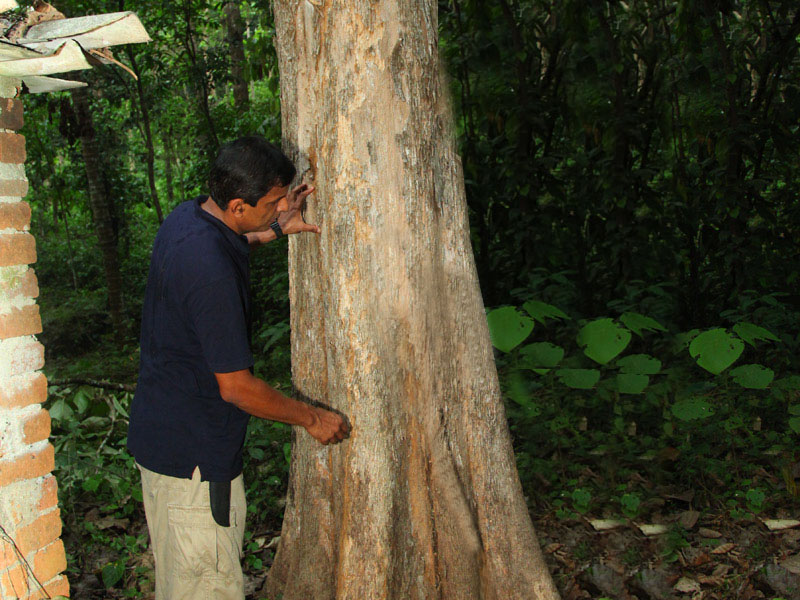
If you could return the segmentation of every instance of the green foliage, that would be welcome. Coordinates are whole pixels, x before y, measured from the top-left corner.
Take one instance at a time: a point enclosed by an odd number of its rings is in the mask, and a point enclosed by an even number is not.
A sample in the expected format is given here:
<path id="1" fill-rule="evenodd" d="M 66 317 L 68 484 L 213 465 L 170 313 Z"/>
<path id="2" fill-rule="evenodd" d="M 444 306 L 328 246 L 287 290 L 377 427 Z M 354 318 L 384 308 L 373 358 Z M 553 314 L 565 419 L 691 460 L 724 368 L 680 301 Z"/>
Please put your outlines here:
<path id="1" fill-rule="evenodd" d="M 534 326 L 534 321 L 523 315 L 513 307 L 504 307 L 493 310 L 488 313 L 487 318 L 492 344 L 497 348 L 505 352 L 512 350 L 528 337 Z"/>
<path id="2" fill-rule="evenodd" d="M 641 504 L 641 499 L 636 493 L 626 493 L 620 497 L 620 503 L 623 514 L 630 518 L 634 518 L 638 516 Z"/>
<path id="3" fill-rule="evenodd" d="M 616 365 L 620 368 L 622 374 L 656 375 L 661 371 L 662 363 L 658 359 L 646 354 L 634 354 L 623 357 L 616 361 Z"/>
<path id="4" fill-rule="evenodd" d="M 625 312 L 620 317 L 620 321 L 629 329 L 634 333 L 641 336 L 643 331 L 650 331 L 652 332 L 659 331 L 663 332 L 667 330 L 654 319 L 638 313 L 630 312 Z"/>
<path id="5" fill-rule="evenodd" d="M 692 357 L 697 359 L 697 364 L 713 374 L 718 374 L 726 369 L 737 360 L 744 350 L 744 343 L 723 329 L 717 328 L 699 334 L 690 343 L 689 350 Z"/>
<path id="6" fill-rule="evenodd" d="M 606 364 L 614 358 L 627 347 L 631 339 L 630 331 L 616 323 L 612 319 L 604 318 L 587 323 L 579 332 L 577 339 L 579 345 L 584 348 L 584 353 L 597 363 Z"/>
<path id="7" fill-rule="evenodd" d="M 751 389 L 766 389 L 774 378 L 774 373 L 772 370 L 757 364 L 750 364 L 746 365 L 742 365 L 730 371 L 731 376 L 740 386 Z"/>
<path id="8" fill-rule="evenodd" d="M 708 472 L 743 493 L 719 490 L 704 497 L 702 502 L 722 508 L 735 518 L 749 519 L 777 496 L 784 502 L 795 502 L 794 480 L 786 474 L 786 487 L 771 486 L 769 490 L 737 478 L 734 473 L 785 469 L 777 459 L 755 460 L 793 452 L 800 429 L 800 377 L 790 356 L 794 347 L 789 336 L 766 336 L 772 330 L 748 320 L 753 316 L 728 313 L 729 317 L 742 319 L 704 331 L 678 331 L 672 323 L 649 323 L 649 316 L 625 302 L 623 315 L 638 314 L 637 318 L 606 318 L 580 322 L 566 311 L 561 319 L 548 321 L 533 331 L 528 343 L 495 353 L 517 451 L 517 462 L 524 485 L 538 491 L 538 480 L 557 481 L 546 501 L 560 519 L 574 519 L 577 515 L 596 510 L 639 519 L 646 511 L 652 490 L 622 485 L 613 493 L 608 484 L 647 471 L 652 479 L 687 487 Z M 663 549 L 665 560 L 675 560 L 685 535 L 675 530 Z M 573 479 L 584 470 L 602 474 L 596 486 L 592 479 Z M 745 341 L 738 333 L 754 335 L 755 345 Z M 768 320 L 773 313 L 762 311 L 759 316 Z M 744 357 L 748 364 L 733 364 Z M 675 462 L 667 470 L 664 462 Z"/>
<path id="9" fill-rule="evenodd" d="M 548 342 L 540 342 L 527 345 L 520 349 L 520 364 L 525 367 L 531 369 L 540 374 L 544 374 L 548 370 L 558 365 L 564 357 L 564 349 Z"/>
<path id="10" fill-rule="evenodd" d="M 556 375 L 563 384 L 571 388 L 578 389 L 591 389 L 596 385 L 600 378 L 600 371 L 593 369 L 561 369 L 556 371 Z"/>
<path id="11" fill-rule="evenodd" d="M 795 175 L 800 138 L 793 133 L 800 116 L 796 31 L 789 3 L 730 3 L 712 10 L 691 3 L 644 0 L 634 3 L 585 5 L 527 0 L 511 5 L 468 0 L 439 4 L 440 42 L 451 77 L 477 263 L 486 304 L 494 307 L 521 290 L 521 296 L 551 303 L 572 315 L 589 319 L 603 316 L 612 302 L 620 315 L 637 311 L 657 323 L 670 323 L 682 331 L 713 326 L 723 312 L 740 309 L 743 301 L 788 291 L 800 278 L 796 245 L 800 183 Z M 641 328 L 629 314 L 619 319 L 634 334 L 662 331 L 652 322 Z M 778 333 L 763 318 L 741 318 Z M 569 286 L 552 284 L 555 273 L 569 280 Z"/>
<path id="12" fill-rule="evenodd" d="M 689 398 L 678 401 L 672 405 L 670 410 L 674 416 L 682 421 L 692 421 L 709 418 L 714 414 L 714 410 L 711 404 L 701 398 Z"/>
<path id="13" fill-rule="evenodd" d="M 544 325 L 545 325 L 548 319 L 567 319 L 569 318 L 563 311 L 552 305 L 536 300 L 529 300 L 523 304 L 522 308 L 532 317 L 537 321 Z"/>

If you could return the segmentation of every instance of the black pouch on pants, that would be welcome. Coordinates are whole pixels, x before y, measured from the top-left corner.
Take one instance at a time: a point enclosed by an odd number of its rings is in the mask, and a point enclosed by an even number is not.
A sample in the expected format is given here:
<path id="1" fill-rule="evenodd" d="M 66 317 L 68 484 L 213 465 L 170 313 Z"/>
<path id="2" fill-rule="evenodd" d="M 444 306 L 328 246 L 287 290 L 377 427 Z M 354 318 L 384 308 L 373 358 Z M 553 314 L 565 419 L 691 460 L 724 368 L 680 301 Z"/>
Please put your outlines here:
<path id="1" fill-rule="evenodd" d="M 210 506 L 213 518 L 217 524 L 223 527 L 230 527 L 230 508 L 231 482 L 216 482 L 210 481 L 209 486 Z"/>

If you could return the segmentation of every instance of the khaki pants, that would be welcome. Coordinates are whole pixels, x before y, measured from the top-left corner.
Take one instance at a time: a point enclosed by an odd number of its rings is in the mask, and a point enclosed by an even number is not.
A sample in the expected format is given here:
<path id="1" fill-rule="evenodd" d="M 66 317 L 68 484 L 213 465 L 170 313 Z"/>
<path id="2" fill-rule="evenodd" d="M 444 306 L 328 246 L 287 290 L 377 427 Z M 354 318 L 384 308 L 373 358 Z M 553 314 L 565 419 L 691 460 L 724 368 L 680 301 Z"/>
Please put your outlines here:
<path id="1" fill-rule="evenodd" d="M 156 600 L 244 600 L 244 595 L 241 562 L 246 508 L 242 475 L 231 482 L 231 504 L 230 527 L 220 527 L 211 515 L 208 482 L 201 482 L 199 468 L 195 469 L 191 480 L 171 477 L 152 472 L 137 464 L 141 474 L 144 505 L 151 543 L 155 558 Z"/>

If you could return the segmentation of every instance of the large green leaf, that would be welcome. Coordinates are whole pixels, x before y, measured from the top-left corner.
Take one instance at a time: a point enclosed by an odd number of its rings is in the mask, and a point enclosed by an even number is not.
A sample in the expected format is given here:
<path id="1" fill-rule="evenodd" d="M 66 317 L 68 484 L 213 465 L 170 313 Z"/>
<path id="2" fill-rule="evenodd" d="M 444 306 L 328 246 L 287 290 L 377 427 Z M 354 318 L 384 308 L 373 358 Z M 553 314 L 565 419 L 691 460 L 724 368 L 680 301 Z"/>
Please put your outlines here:
<path id="1" fill-rule="evenodd" d="M 62 397 L 53 402 L 49 409 L 50 419 L 62 421 L 68 421 L 72 419 L 74 415 L 74 411 Z"/>
<path id="2" fill-rule="evenodd" d="M 744 344 L 739 338 L 732 335 L 724 329 L 718 328 L 701 333 L 693 339 L 689 346 L 690 355 L 696 359 L 698 365 L 715 375 L 722 372 L 737 360 L 744 350 Z"/>
<path id="3" fill-rule="evenodd" d="M 714 414 L 713 407 L 707 402 L 699 398 L 689 398 L 689 399 L 678 401 L 671 407 L 671 411 L 676 418 L 685 421 L 690 421 L 708 418 Z"/>
<path id="4" fill-rule="evenodd" d="M 546 342 L 540 342 L 527 345 L 520 349 L 520 358 L 522 366 L 529 368 L 551 368 L 557 366 L 563 358 L 564 354 L 564 349 L 556 345 Z"/>
<path id="5" fill-rule="evenodd" d="M 765 328 L 746 322 L 742 322 L 734 325 L 733 330 L 739 337 L 752 346 L 755 346 L 755 341 L 760 340 L 780 341 L 777 337 Z"/>
<path id="6" fill-rule="evenodd" d="M 110 588 L 117 584 L 123 577 L 125 572 L 125 567 L 124 562 L 116 562 L 112 563 L 109 563 L 102 568 L 101 577 L 106 588 Z"/>
<path id="7" fill-rule="evenodd" d="M 774 379 L 774 371 L 759 364 L 745 364 L 731 370 L 730 374 L 737 383 L 743 387 L 751 389 L 766 389 Z"/>
<path id="8" fill-rule="evenodd" d="M 617 389 L 620 393 L 631 394 L 638 394 L 642 393 L 649 383 L 649 378 L 647 375 L 631 373 L 619 373 L 616 378 L 616 383 Z"/>
<path id="9" fill-rule="evenodd" d="M 522 314 L 515 307 L 502 307 L 489 312 L 487 317 L 492 345 L 504 352 L 509 352 L 527 338 L 534 327 L 534 320 Z"/>
<path id="10" fill-rule="evenodd" d="M 562 383 L 569 387 L 577 389 L 592 389 L 600 379 L 600 371 L 593 369 L 560 369 L 555 373 Z"/>
<path id="11" fill-rule="evenodd" d="M 642 330 L 651 331 L 666 331 L 666 328 L 650 317 L 634 312 L 626 312 L 620 316 L 620 321 L 633 332 L 640 336 L 642 335 Z"/>
<path id="12" fill-rule="evenodd" d="M 618 360 L 616 364 L 620 367 L 621 373 L 628 374 L 653 375 L 660 373 L 662 365 L 661 361 L 647 354 L 635 354 L 623 357 Z"/>
<path id="13" fill-rule="evenodd" d="M 534 300 L 531 300 L 524 303 L 522 307 L 533 318 L 544 325 L 547 319 L 570 319 L 563 311 L 552 305 L 542 302 Z"/>
<path id="14" fill-rule="evenodd" d="M 590 358 L 600 364 L 606 364 L 614 358 L 626 348 L 631 339 L 631 332 L 608 318 L 603 318 L 587 323 L 579 332 L 577 338 L 578 344 L 584 348 L 584 353 Z"/>

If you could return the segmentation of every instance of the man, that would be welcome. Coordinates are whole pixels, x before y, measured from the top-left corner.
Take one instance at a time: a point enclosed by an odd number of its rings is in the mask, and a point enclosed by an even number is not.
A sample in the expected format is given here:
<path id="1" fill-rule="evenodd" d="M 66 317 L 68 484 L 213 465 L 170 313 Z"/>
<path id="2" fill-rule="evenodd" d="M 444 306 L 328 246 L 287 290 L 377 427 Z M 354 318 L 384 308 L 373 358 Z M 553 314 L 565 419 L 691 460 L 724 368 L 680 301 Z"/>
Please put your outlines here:
<path id="1" fill-rule="evenodd" d="M 322 444 L 339 442 L 348 435 L 348 426 L 340 415 L 284 396 L 251 373 L 249 273 L 248 250 L 285 234 L 320 233 L 319 226 L 305 223 L 301 213 L 305 200 L 315 189 L 304 184 L 289 190 L 296 168 L 278 148 L 258 136 L 248 136 L 223 146 L 209 174 L 209 195 L 179 205 L 164 222 L 155 239 L 143 308 L 139 381 L 131 408 L 128 444 L 141 473 L 145 511 L 155 558 L 157 600 L 175 600 L 205 598 L 240 600 L 244 599 L 241 559 L 246 508 L 242 478 L 242 450 L 249 415 L 301 426 Z"/>

